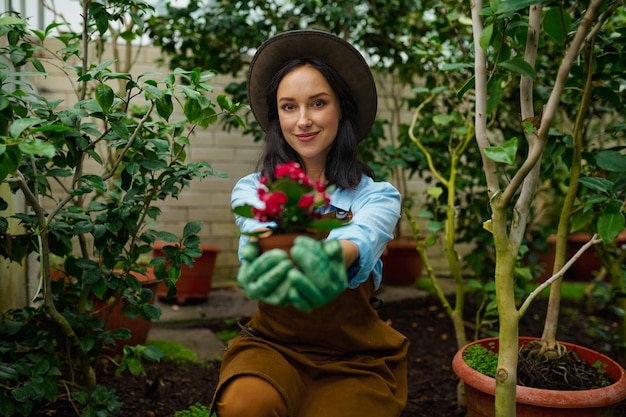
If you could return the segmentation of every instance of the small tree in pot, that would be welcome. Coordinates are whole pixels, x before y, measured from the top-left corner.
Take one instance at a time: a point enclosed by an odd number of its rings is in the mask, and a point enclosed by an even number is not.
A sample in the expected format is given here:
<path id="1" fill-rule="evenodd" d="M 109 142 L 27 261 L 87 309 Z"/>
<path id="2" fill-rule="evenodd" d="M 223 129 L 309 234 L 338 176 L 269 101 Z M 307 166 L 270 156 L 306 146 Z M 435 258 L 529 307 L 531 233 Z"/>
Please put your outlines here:
<path id="1" fill-rule="evenodd" d="M 590 113 L 593 106 L 592 96 L 603 92 L 594 82 L 612 90 L 611 97 L 618 101 L 607 101 L 604 95 L 605 104 L 622 106 L 619 96 L 619 82 L 624 76 L 612 65 L 623 66 L 623 54 L 607 55 L 613 48 L 610 33 L 620 37 L 617 29 L 624 18 L 621 2 L 590 1 L 587 7 L 577 4 L 568 4 L 569 8 L 553 7 L 544 9 L 533 1 L 520 0 L 493 3 L 484 9 L 482 2 L 475 2 L 472 11 L 475 53 L 474 78 L 476 95 L 475 114 L 476 139 L 480 147 L 490 200 L 491 216 L 485 227 L 493 233 L 496 256 L 495 284 L 499 321 L 499 352 L 495 388 L 495 416 L 515 416 L 518 354 L 518 322 L 540 290 L 552 284 L 549 308 L 545 331 L 539 346 L 542 353 L 561 353 L 556 337 L 559 308 L 559 284 L 564 271 L 575 259 L 566 260 L 562 240 L 568 229 L 569 210 L 578 194 L 578 183 L 594 188 L 595 179 L 579 180 L 580 155 Z M 514 269 L 524 237 L 541 172 L 541 158 L 547 143 L 555 139 L 549 135 L 561 105 L 576 111 L 576 120 L 569 132 L 575 148 L 571 172 L 569 200 L 564 206 L 559 225 L 559 238 L 553 276 L 525 299 L 518 309 L 515 293 Z M 502 82 L 514 80 L 512 73 L 520 77 L 519 94 L 524 157 L 519 165 L 514 164 L 521 149 L 519 138 L 507 138 L 496 146 L 488 129 L 487 103 L 502 100 Z M 598 234 L 582 250 L 601 241 L 610 242 L 624 229 L 624 189 L 615 199 L 604 199 L 605 209 L 599 214 L 596 224 Z M 536 88 L 534 81 L 538 75 L 536 69 L 550 68 L 549 61 L 554 62 L 558 56 L 558 67 L 552 72 L 540 73 L 544 83 L 554 77 L 548 91 Z M 546 102 L 538 116 L 534 113 L 537 107 L 533 94 L 537 91 L 545 93 Z M 499 174 L 504 164 L 515 166 L 505 182 Z M 618 165 L 603 161 L 604 168 L 615 169 Z M 539 44 L 547 52 L 545 56 L 539 55 Z M 578 87 L 566 92 L 567 83 Z M 488 59 L 487 51 L 494 51 L 493 60 Z M 527 18 L 520 16 L 527 7 L 529 11 Z M 600 34 L 604 26 L 610 34 Z M 623 154 L 615 157 L 623 162 Z M 540 34 L 548 35 L 551 42 Z M 525 28 L 520 33 L 515 28 Z"/>

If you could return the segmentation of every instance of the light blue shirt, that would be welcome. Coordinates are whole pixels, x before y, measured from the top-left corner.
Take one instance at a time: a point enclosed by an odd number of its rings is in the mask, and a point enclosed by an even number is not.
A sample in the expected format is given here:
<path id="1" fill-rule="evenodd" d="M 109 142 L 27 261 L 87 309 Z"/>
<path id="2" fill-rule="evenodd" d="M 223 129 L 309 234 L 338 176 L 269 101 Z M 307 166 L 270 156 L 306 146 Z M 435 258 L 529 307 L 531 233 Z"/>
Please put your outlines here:
<path id="1" fill-rule="evenodd" d="M 371 274 L 376 288 L 380 287 L 382 277 L 382 264 L 380 257 L 387 244 L 393 237 L 393 231 L 400 217 L 401 207 L 401 198 L 399 193 L 389 182 L 377 182 L 364 175 L 355 190 L 337 189 L 331 195 L 331 204 L 328 211 L 352 211 L 353 216 L 351 222 L 345 226 L 332 230 L 327 239 L 348 240 L 356 244 L 359 254 L 358 261 L 348 269 L 348 286 L 353 289 L 367 280 Z M 246 204 L 261 208 L 263 204 L 257 195 L 260 173 L 253 173 L 239 180 L 232 192 L 231 204 L 233 208 Z M 235 221 L 241 232 L 251 232 L 260 228 L 276 226 L 275 224 L 260 222 L 256 220 L 235 215 Z M 248 241 L 249 237 L 242 234 L 239 243 L 239 254 L 241 249 Z"/>

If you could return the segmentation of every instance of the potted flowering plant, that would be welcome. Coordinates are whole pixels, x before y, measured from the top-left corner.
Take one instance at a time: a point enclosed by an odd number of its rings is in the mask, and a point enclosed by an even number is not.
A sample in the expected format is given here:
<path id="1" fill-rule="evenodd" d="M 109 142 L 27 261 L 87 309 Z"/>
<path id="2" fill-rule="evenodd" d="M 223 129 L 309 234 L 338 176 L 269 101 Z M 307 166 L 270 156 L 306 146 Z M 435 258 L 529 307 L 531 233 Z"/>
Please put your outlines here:
<path id="1" fill-rule="evenodd" d="M 252 218 L 261 222 L 270 223 L 269 230 L 261 230 L 244 234 L 264 238 L 268 236 L 285 235 L 291 235 L 308 234 L 319 237 L 333 229 L 344 225 L 344 221 L 334 218 L 328 218 L 323 215 L 330 205 L 330 194 L 335 187 L 325 187 L 319 180 L 313 182 L 297 162 L 278 164 L 272 177 L 265 175 L 261 177 L 257 192 L 260 200 L 265 206 L 257 207 L 248 204 L 236 207 L 232 210 L 236 214 L 248 218 Z"/>

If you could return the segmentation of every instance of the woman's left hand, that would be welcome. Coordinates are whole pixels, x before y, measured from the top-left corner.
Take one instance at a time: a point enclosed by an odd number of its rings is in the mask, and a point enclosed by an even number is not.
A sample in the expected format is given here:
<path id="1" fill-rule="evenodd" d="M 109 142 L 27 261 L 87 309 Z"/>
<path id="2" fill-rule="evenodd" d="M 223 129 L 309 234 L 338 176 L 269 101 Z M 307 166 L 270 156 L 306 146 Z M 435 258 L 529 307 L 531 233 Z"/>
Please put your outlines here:
<path id="1" fill-rule="evenodd" d="M 290 251 L 291 256 L 294 262 L 302 272 L 306 280 L 318 290 L 322 296 L 310 301 L 314 308 L 326 304 L 337 298 L 347 287 L 347 273 L 343 255 L 343 251 L 340 242 L 337 240 L 318 241 L 309 237 L 301 236 L 296 238 L 293 246 Z"/>

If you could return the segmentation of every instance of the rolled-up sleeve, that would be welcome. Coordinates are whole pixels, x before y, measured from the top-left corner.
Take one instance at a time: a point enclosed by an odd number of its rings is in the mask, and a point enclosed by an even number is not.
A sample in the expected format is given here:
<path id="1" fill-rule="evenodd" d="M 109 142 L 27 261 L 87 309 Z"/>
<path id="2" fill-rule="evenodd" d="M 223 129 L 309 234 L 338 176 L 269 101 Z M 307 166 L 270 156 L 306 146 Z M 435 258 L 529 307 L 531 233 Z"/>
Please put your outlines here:
<path id="1" fill-rule="evenodd" d="M 246 176 L 240 179 L 235 186 L 231 194 L 231 207 L 233 208 L 245 205 L 251 205 L 258 208 L 263 208 L 263 204 L 260 200 L 257 191 L 259 185 L 260 173 L 255 173 Z M 261 222 L 253 219 L 235 215 L 235 222 L 241 233 L 240 237 L 238 254 L 241 261 L 241 249 L 248 241 L 250 237 L 242 233 L 249 233 L 262 228 L 268 228 L 275 227 L 275 223 L 271 222 Z"/>
<path id="2" fill-rule="evenodd" d="M 358 263 L 348 269 L 349 287 L 355 288 L 372 276 L 376 289 L 380 285 L 382 278 L 382 264 L 380 257 L 387 244 L 393 237 L 393 231 L 400 217 L 401 209 L 401 198 L 399 192 L 390 184 L 386 182 L 376 182 L 365 176 L 356 190 L 337 190 L 331 197 L 331 204 L 339 209 L 351 211 L 353 216 L 351 222 L 347 225 L 330 232 L 328 239 L 339 239 L 348 240 L 356 244 L 359 251 Z"/>

